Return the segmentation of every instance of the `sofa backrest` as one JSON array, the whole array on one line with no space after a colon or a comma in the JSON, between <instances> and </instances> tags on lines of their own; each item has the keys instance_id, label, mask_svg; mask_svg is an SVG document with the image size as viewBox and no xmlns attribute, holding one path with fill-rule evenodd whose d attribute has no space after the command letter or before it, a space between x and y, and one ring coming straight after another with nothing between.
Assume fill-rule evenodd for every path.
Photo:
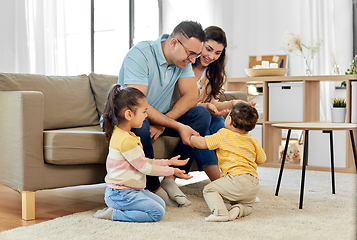
<instances>
[{"instance_id":1,"label":"sofa backrest","mask_svg":"<svg viewBox=\"0 0 357 240\"><path fill-rule=\"evenodd\" d=\"M112 86L118 82L118 76L110 75L98 74L94 73L90 73L89 75L89 79L93 93L95 100L96 105L99 116L100 117L103 113L104 109L107 99L108 93Z\"/></svg>"},{"instance_id":2,"label":"sofa backrest","mask_svg":"<svg viewBox=\"0 0 357 240\"><path fill-rule=\"evenodd\" d=\"M44 99L44 129L57 129L83 126L87 126L99 124L99 120L93 95L90 87L89 80L87 75L71 76L52 76L32 74L0 73L0 91L38 91L43 93Z\"/></svg>"}]
</instances>

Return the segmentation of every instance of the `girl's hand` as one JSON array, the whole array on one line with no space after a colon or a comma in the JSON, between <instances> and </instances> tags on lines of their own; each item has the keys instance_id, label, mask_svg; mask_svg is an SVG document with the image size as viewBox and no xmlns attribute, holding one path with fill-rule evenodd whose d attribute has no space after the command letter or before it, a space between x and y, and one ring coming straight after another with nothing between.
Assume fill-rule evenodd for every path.
<instances>
[{"instance_id":1,"label":"girl's hand","mask_svg":"<svg viewBox=\"0 0 357 240\"><path fill-rule=\"evenodd\" d=\"M178 155L168 160L168 164L169 166L171 165L178 166L182 166L187 164L189 160L189 158L188 158L185 160L179 160L180 155Z\"/></svg>"},{"instance_id":2,"label":"girl's hand","mask_svg":"<svg viewBox=\"0 0 357 240\"><path fill-rule=\"evenodd\" d=\"M190 178L194 177L188 174L185 174L185 170L177 169L179 168L174 168L174 175L179 178L189 180L187 179L192 179Z\"/></svg>"}]
</instances>

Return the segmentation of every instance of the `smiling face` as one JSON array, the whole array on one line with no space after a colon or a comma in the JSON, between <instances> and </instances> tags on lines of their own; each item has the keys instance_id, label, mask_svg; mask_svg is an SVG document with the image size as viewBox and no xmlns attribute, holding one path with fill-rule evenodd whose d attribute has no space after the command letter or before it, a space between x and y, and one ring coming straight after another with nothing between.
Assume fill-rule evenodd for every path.
<instances>
[{"instance_id":1,"label":"smiling face","mask_svg":"<svg viewBox=\"0 0 357 240\"><path fill-rule=\"evenodd\" d=\"M171 40L172 58L172 63L176 65L178 67L182 69L186 67L189 63L194 63L196 59L197 55L201 54L203 43L196 38L192 37L188 39L185 38L181 36L177 37L179 38L172 38Z\"/></svg>"},{"instance_id":2,"label":"smiling face","mask_svg":"<svg viewBox=\"0 0 357 240\"><path fill-rule=\"evenodd\" d=\"M200 57L200 61L203 66L206 67L211 63L215 61L220 57L222 52L224 48L224 45L215 41L211 39L206 42L205 43L203 48L202 53Z\"/></svg>"}]
</instances>

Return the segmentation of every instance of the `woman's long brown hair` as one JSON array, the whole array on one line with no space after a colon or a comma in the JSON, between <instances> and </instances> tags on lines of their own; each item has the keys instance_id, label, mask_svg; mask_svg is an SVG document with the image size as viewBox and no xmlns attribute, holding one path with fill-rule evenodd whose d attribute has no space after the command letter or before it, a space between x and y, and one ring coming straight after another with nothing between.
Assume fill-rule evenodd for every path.
<instances>
[{"instance_id":1,"label":"woman's long brown hair","mask_svg":"<svg viewBox=\"0 0 357 240\"><path fill-rule=\"evenodd\" d=\"M222 88L224 84L226 76L225 68L226 62L226 53L227 41L225 32L219 27L215 26L210 26L205 29L206 37L206 41L210 40L210 39L215 41L224 46L224 47L220 56L217 60L211 63L207 66L206 75L207 79L209 80L206 87L206 91L207 97L204 102L209 102L213 99L218 99L220 94L223 92ZM199 57L193 66L197 66L197 65L201 64Z\"/></svg>"}]
</instances>

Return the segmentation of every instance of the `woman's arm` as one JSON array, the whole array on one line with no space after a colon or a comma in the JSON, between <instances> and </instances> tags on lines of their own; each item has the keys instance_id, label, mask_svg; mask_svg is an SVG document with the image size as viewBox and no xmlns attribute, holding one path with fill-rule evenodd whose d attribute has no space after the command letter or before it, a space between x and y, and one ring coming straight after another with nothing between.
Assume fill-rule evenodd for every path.
<instances>
[{"instance_id":1,"label":"woman's arm","mask_svg":"<svg viewBox=\"0 0 357 240\"><path fill-rule=\"evenodd\" d=\"M198 105L206 107L209 111L209 104L210 104L214 105L217 111L219 112L223 110L227 110L225 111L232 109L232 105L231 101L228 101L220 102L216 99L212 98L209 102L206 101L209 94L211 90L209 86L207 86L208 81L207 78L205 78L201 80L201 86L200 93L198 101L199 102Z\"/></svg>"},{"instance_id":2,"label":"woman's arm","mask_svg":"<svg viewBox=\"0 0 357 240\"><path fill-rule=\"evenodd\" d=\"M244 100L236 99L228 101L217 101L219 100L212 98L208 103L206 100L210 92L210 86L207 86L208 81L207 78L204 78L201 83L200 95L199 96L198 105L206 107L206 108L212 112L209 108L209 104L213 104L218 112L224 111L231 110L233 106L239 102L245 102ZM250 105L255 106L255 103L253 102L249 102Z\"/></svg>"}]
</instances>

